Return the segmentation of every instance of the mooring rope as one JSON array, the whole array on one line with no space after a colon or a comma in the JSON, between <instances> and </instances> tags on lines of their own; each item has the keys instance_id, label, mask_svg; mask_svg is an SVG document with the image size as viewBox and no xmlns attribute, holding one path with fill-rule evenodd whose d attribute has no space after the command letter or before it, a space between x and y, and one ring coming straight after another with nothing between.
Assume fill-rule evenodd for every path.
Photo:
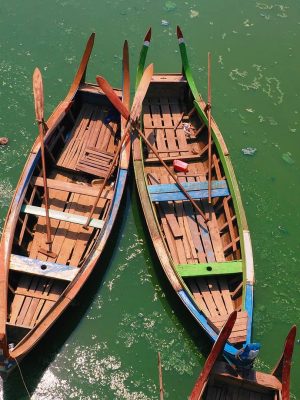
<instances>
[{"instance_id":1,"label":"mooring rope","mask_svg":"<svg viewBox=\"0 0 300 400\"><path fill-rule=\"evenodd\" d=\"M23 383L28 396L29 400L31 399L31 395L30 394L27 386L24 379L20 366L16 358L13 358L16 363L17 366L19 370L21 378Z\"/></svg>"}]
</instances>

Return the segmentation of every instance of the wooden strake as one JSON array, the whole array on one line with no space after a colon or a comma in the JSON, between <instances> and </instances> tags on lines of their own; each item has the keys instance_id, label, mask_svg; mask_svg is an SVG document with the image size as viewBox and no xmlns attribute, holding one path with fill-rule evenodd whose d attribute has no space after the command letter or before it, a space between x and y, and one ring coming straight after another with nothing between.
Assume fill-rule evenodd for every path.
<instances>
[{"instance_id":1,"label":"wooden strake","mask_svg":"<svg viewBox=\"0 0 300 400\"><path fill-rule=\"evenodd\" d=\"M105 182L105 186L99 195L99 190L106 177L124 133L125 125L118 112L96 85L85 83L84 78L94 39L93 33L88 42L77 73L66 98L56 109L47 121L48 130L43 139L47 169L46 186L43 179L40 141L37 139L30 153L20 179L7 216L0 246L0 348L5 356L0 358L0 372L4 376L11 370L16 360L20 360L33 348L59 317L77 294L93 270L108 240L118 212L126 181L130 155L130 144L125 142L118 157L114 171ZM123 98L128 107L130 99L129 86L128 50L126 43L124 53L124 91L115 90L116 95ZM47 213L49 218L49 226L53 253L49 254L40 250L45 243L46 220ZM83 229L96 198L97 202L87 230ZM45 208L48 199L48 214ZM49 191L49 197L46 196L45 190Z\"/></svg>"},{"instance_id":2,"label":"wooden strake","mask_svg":"<svg viewBox=\"0 0 300 400\"><path fill-rule=\"evenodd\" d=\"M232 330L233 326L232 321L237 317L232 314L227 321L223 328L208 357L189 398L191 400L225 400L229 399L242 400L248 399L255 400L290 400L290 370L293 351L296 333L296 326L292 327L287 337L281 358L271 374L264 373L251 369L237 369L223 361L216 361L220 357L227 338Z\"/></svg>"},{"instance_id":3,"label":"wooden strake","mask_svg":"<svg viewBox=\"0 0 300 400\"><path fill-rule=\"evenodd\" d=\"M235 356L245 343L251 343L252 312L253 304L253 262L250 236L236 180L227 149L219 129L204 101L196 88L188 61L186 48L182 32L178 26L177 32L183 69L183 73L154 74L143 104L143 115L140 121L140 130L133 140L133 162L137 186L145 217L154 246L165 273L174 289L189 311L214 342L222 326L232 312L237 310L237 318L224 350L227 357L235 361ZM144 68L150 38L144 43L138 68L138 77ZM173 167L174 160L181 160L188 164L188 171L175 171ZM186 191L192 199L187 198Z\"/></svg>"}]
</instances>

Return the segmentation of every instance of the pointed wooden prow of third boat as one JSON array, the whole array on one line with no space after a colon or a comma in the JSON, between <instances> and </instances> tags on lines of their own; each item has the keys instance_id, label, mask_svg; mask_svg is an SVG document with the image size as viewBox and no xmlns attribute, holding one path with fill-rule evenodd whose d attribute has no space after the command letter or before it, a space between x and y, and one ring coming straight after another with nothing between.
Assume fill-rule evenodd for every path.
<instances>
[{"instance_id":1,"label":"pointed wooden prow of third boat","mask_svg":"<svg viewBox=\"0 0 300 400\"><path fill-rule=\"evenodd\" d=\"M290 373L291 367L292 357L294 346L296 335L296 326L294 325L289 332L286 339L282 355L277 364L271 374L275 376L282 382L282 400L290 400Z\"/></svg>"},{"instance_id":2,"label":"pointed wooden prow of third boat","mask_svg":"<svg viewBox=\"0 0 300 400\"><path fill-rule=\"evenodd\" d=\"M35 109L36 119L37 120L40 139L41 158L42 164L42 169L44 192L44 197L46 220L46 233L47 237L46 244L48 245L48 249L39 248L39 251L44 254L53 258L56 258L56 254L52 252L51 226L49 214L49 196L47 184L46 163L45 159L45 155L44 136L47 128L44 119L44 102L43 85L42 76L40 70L36 68L33 75L33 88Z\"/></svg>"},{"instance_id":3,"label":"pointed wooden prow of third boat","mask_svg":"<svg viewBox=\"0 0 300 400\"><path fill-rule=\"evenodd\" d=\"M199 376L188 400L200 400L207 381L210 373L217 359L221 353L230 335L236 320L237 316L237 311L232 312L227 321L220 332L219 336L215 342L209 355Z\"/></svg>"}]
</instances>

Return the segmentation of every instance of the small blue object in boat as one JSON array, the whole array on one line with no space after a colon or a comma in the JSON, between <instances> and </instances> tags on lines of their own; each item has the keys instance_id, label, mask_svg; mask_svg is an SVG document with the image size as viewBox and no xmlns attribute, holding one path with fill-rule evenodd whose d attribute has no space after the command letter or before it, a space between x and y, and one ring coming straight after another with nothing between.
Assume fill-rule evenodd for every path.
<instances>
[{"instance_id":1,"label":"small blue object in boat","mask_svg":"<svg viewBox=\"0 0 300 400\"><path fill-rule=\"evenodd\" d=\"M251 368L254 362L254 361L258 354L261 347L261 343L250 343L245 345L244 345L242 349L237 353L236 357L239 362L238 364L244 367L248 367Z\"/></svg>"},{"instance_id":2,"label":"small blue object in boat","mask_svg":"<svg viewBox=\"0 0 300 400\"><path fill-rule=\"evenodd\" d=\"M107 124L112 121L118 122L119 120L119 114L116 109L111 109L108 114L104 120L104 123Z\"/></svg>"}]
</instances>

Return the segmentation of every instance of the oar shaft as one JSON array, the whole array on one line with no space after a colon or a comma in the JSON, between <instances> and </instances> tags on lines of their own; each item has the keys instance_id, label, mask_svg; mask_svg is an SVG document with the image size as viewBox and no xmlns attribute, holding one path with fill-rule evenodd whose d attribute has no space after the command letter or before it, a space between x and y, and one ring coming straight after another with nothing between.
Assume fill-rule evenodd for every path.
<instances>
[{"instance_id":1,"label":"oar shaft","mask_svg":"<svg viewBox=\"0 0 300 400\"><path fill-rule=\"evenodd\" d=\"M162 372L161 359L160 352L158 352L158 364L159 380L159 386L160 396L160 400L164 400L164 394L163 381Z\"/></svg>"},{"instance_id":2,"label":"oar shaft","mask_svg":"<svg viewBox=\"0 0 300 400\"><path fill-rule=\"evenodd\" d=\"M138 134L140 135L146 144L153 152L159 160L171 177L172 177L179 188L190 201L194 207L204 219L206 221L207 219L205 215L201 209L199 207L194 200L184 188L177 178L177 177L168 166L160 156L158 152L152 144L150 143L141 130L137 129Z\"/></svg>"},{"instance_id":3,"label":"oar shaft","mask_svg":"<svg viewBox=\"0 0 300 400\"><path fill-rule=\"evenodd\" d=\"M208 107L207 111L208 121L208 202L210 205L212 201L211 196L211 192L212 170L212 147L211 126L211 55L209 51L208 56Z\"/></svg>"},{"instance_id":4,"label":"oar shaft","mask_svg":"<svg viewBox=\"0 0 300 400\"><path fill-rule=\"evenodd\" d=\"M118 146L116 152L109 169L100 188L96 199L91 210L86 223L83 226L84 229L87 229L89 225L96 208L99 200L102 194L107 182L111 175L114 169L119 156L122 149L123 144L128 136L129 132L129 127L124 133L124 134L118 144Z\"/></svg>"},{"instance_id":5,"label":"oar shaft","mask_svg":"<svg viewBox=\"0 0 300 400\"><path fill-rule=\"evenodd\" d=\"M49 214L49 195L47 183L46 165L45 156L44 135L44 121L38 121L38 125L40 140L41 157L42 165L43 184L44 188L44 201L45 205L46 223L47 244L49 245L49 250L51 253L52 249L51 230L51 224Z\"/></svg>"}]
</instances>

